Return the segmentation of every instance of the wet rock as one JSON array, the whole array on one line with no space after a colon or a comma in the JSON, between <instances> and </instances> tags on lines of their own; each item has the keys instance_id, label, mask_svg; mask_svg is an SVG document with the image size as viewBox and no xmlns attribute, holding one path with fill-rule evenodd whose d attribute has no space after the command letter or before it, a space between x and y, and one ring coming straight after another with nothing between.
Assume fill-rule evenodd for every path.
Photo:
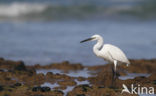
<instances>
[{"instance_id":1,"label":"wet rock","mask_svg":"<svg viewBox=\"0 0 156 96\"><path fill-rule=\"evenodd\" d=\"M114 78L114 77L112 73L110 68L106 70L102 70L101 73L100 71L96 77L89 77L88 79L90 83L96 85L97 86L101 86L110 87L114 84L112 83L116 81L112 79ZM110 69L110 70L109 71L109 69Z\"/></svg>"},{"instance_id":2,"label":"wet rock","mask_svg":"<svg viewBox=\"0 0 156 96\"><path fill-rule=\"evenodd\" d=\"M4 61L4 58L0 57L0 61Z\"/></svg>"},{"instance_id":3,"label":"wet rock","mask_svg":"<svg viewBox=\"0 0 156 96\"><path fill-rule=\"evenodd\" d=\"M156 80L153 80L153 84L155 84L156 86Z\"/></svg>"},{"instance_id":4,"label":"wet rock","mask_svg":"<svg viewBox=\"0 0 156 96\"><path fill-rule=\"evenodd\" d=\"M12 79L9 77L5 77L5 80L9 80L8 81Z\"/></svg>"},{"instance_id":5,"label":"wet rock","mask_svg":"<svg viewBox=\"0 0 156 96\"><path fill-rule=\"evenodd\" d=\"M68 87L66 86L62 86L64 85L56 87L53 89L60 90L64 90Z\"/></svg>"},{"instance_id":6,"label":"wet rock","mask_svg":"<svg viewBox=\"0 0 156 96\"><path fill-rule=\"evenodd\" d=\"M41 91L43 92L47 92L51 90L51 88L47 87L41 87Z\"/></svg>"},{"instance_id":7,"label":"wet rock","mask_svg":"<svg viewBox=\"0 0 156 96\"><path fill-rule=\"evenodd\" d=\"M106 88L104 86L100 86L97 88Z\"/></svg>"},{"instance_id":8,"label":"wet rock","mask_svg":"<svg viewBox=\"0 0 156 96\"><path fill-rule=\"evenodd\" d=\"M75 87L71 91L67 93L67 96L121 96L122 84L125 84L129 89L132 83L133 84L135 85L140 84L140 86L151 86L155 88L156 88L156 60L152 59L153 60L131 60L131 64L128 68L124 65L119 65L117 69L119 71L120 75L124 75L127 71L129 72L150 73L150 76L148 77L143 76L137 77L133 79L123 80L119 80L118 78L115 80L116 84L114 85L118 87L113 88L111 87L113 79L112 71L110 68L111 64L86 67L82 66L81 64L77 64L75 65L68 62L56 63L55 63L48 65L42 66L38 65L32 66L25 66L23 62L19 61L15 61L9 60L0 59L0 69L5 69L9 71L0 70L0 92L0 96L4 96L5 94L3 93L7 93L7 95L11 96L63 96L64 94L61 90L65 89L69 86L73 86ZM47 69L51 68L53 69L57 69L65 71L78 70L85 68L87 68L95 74L94 76L86 78L82 77L71 77L67 75L63 74L54 74L51 72L49 72L45 75L41 73L40 74L36 74L36 69L41 69L39 68ZM56 90L50 90L50 88L45 86L41 87L40 85L44 83L44 82L48 82L52 84L56 83L60 85L59 86L54 88L52 88ZM76 85L76 80L81 81L88 80L91 84ZM123 96L131 96L131 94L124 93ZM37 87L32 87L35 86Z\"/></svg>"},{"instance_id":9,"label":"wet rock","mask_svg":"<svg viewBox=\"0 0 156 96\"><path fill-rule=\"evenodd\" d=\"M3 91L3 86L0 85L0 91Z\"/></svg>"},{"instance_id":10,"label":"wet rock","mask_svg":"<svg viewBox=\"0 0 156 96\"><path fill-rule=\"evenodd\" d=\"M91 87L89 85L85 84L86 85L81 85L82 89L82 91L87 92L89 88L90 90Z\"/></svg>"},{"instance_id":11,"label":"wet rock","mask_svg":"<svg viewBox=\"0 0 156 96\"><path fill-rule=\"evenodd\" d=\"M116 95L116 93L113 89L105 88L100 88L100 90L97 86L93 86L90 88L91 87L86 87L87 89L87 91L84 91L82 88L82 86L79 86L75 87L72 91L68 93L68 96L75 96L79 95L82 96L80 95L84 96L82 95L89 96L119 96L121 95Z\"/></svg>"},{"instance_id":12,"label":"wet rock","mask_svg":"<svg viewBox=\"0 0 156 96\"><path fill-rule=\"evenodd\" d=\"M68 76L64 74L53 74L52 72L48 72L46 75L46 81L52 83L53 83L59 80L60 84L62 80L63 81L67 81L68 82L69 81L73 81L75 79L72 77ZM71 82L71 83L72 83L73 82Z\"/></svg>"},{"instance_id":13,"label":"wet rock","mask_svg":"<svg viewBox=\"0 0 156 96\"><path fill-rule=\"evenodd\" d=\"M3 69L0 69L0 72L7 72Z\"/></svg>"},{"instance_id":14,"label":"wet rock","mask_svg":"<svg viewBox=\"0 0 156 96\"><path fill-rule=\"evenodd\" d=\"M78 77L77 80L80 81L85 81L87 79L83 77Z\"/></svg>"},{"instance_id":15,"label":"wet rock","mask_svg":"<svg viewBox=\"0 0 156 96\"><path fill-rule=\"evenodd\" d=\"M76 82L73 80L66 80L62 81L58 81L58 84L62 86L72 86L76 85Z\"/></svg>"},{"instance_id":16,"label":"wet rock","mask_svg":"<svg viewBox=\"0 0 156 96\"><path fill-rule=\"evenodd\" d=\"M52 76L55 75L51 72L47 72L46 76L47 75L48 76Z\"/></svg>"},{"instance_id":17,"label":"wet rock","mask_svg":"<svg viewBox=\"0 0 156 96\"><path fill-rule=\"evenodd\" d=\"M148 78L151 80L156 80L156 73L152 73Z\"/></svg>"},{"instance_id":18,"label":"wet rock","mask_svg":"<svg viewBox=\"0 0 156 96\"><path fill-rule=\"evenodd\" d=\"M6 94L3 96L11 96L7 94Z\"/></svg>"},{"instance_id":19,"label":"wet rock","mask_svg":"<svg viewBox=\"0 0 156 96\"><path fill-rule=\"evenodd\" d=\"M11 72L16 71L26 71L27 70L25 64L24 66L24 62L23 61L19 61L5 60L0 60L0 67L1 69L5 69L9 71L13 71Z\"/></svg>"},{"instance_id":20,"label":"wet rock","mask_svg":"<svg viewBox=\"0 0 156 96\"><path fill-rule=\"evenodd\" d=\"M45 78L44 74L40 73L41 74L36 74L32 76L27 75L20 78L20 81L21 79L24 83L24 84L29 86L36 85L40 85L44 83L45 82Z\"/></svg>"},{"instance_id":21,"label":"wet rock","mask_svg":"<svg viewBox=\"0 0 156 96\"><path fill-rule=\"evenodd\" d=\"M54 90L54 92L58 93L63 95L64 93L60 90Z\"/></svg>"},{"instance_id":22,"label":"wet rock","mask_svg":"<svg viewBox=\"0 0 156 96\"><path fill-rule=\"evenodd\" d=\"M75 70L73 71L78 70L80 70L84 68L85 67L80 64L72 64L67 61L63 61L65 62L57 63L53 63L45 66L37 65L33 66L37 69L57 69L65 71L63 72L68 72L70 70Z\"/></svg>"},{"instance_id":23,"label":"wet rock","mask_svg":"<svg viewBox=\"0 0 156 96\"><path fill-rule=\"evenodd\" d=\"M84 94L78 94L75 96L87 96Z\"/></svg>"},{"instance_id":24,"label":"wet rock","mask_svg":"<svg viewBox=\"0 0 156 96\"><path fill-rule=\"evenodd\" d=\"M156 69L155 71L156 67L156 64L155 66L156 60L156 59L147 60L143 59L139 60L130 60L131 63L129 67L127 68L128 72L135 73L156 73Z\"/></svg>"},{"instance_id":25,"label":"wet rock","mask_svg":"<svg viewBox=\"0 0 156 96\"><path fill-rule=\"evenodd\" d=\"M35 87L34 88L33 86L32 91L37 92L37 91L41 91L41 87L39 86Z\"/></svg>"},{"instance_id":26,"label":"wet rock","mask_svg":"<svg viewBox=\"0 0 156 96\"><path fill-rule=\"evenodd\" d=\"M17 82L17 83L14 84L14 86L21 86L22 84Z\"/></svg>"},{"instance_id":27,"label":"wet rock","mask_svg":"<svg viewBox=\"0 0 156 96\"><path fill-rule=\"evenodd\" d=\"M19 61L18 63L17 61L17 64L14 69L20 71L26 71L26 69L25 65L23 61Z\"/></svg>"},{"instance_id":28,"label":"wet rock","mask_svg":"<svg viewBox=\"0 0 156 96\"><path fill-rule=\"evenodd\" d=\"M41 94L35 94L37 95L33 95L36 96L45 96Z\"/></svg>"},{"instance_id":29,"label":"wet rock","mask_svg":"<svg viewBox=\"0 0 156 96\"><path fill-rule=\"evenodd\" d=\"M90 88L91 89L93 88L91 87L87 84L83 84L83 85L76 86L75 88L79 88L78 87L82 89L83 92L87 92Z\"/></svg>"},{"instance_id":30,"label":"wet rock","mask_svg":"<svg viewBox=\"0 0 156 96\"><path fill-rule=\"evenodd\" d=\"M51 90L51 88L49 87L43 86L45 87L37 86L35 87L34 88L33 86L32 91L36 92L39 91L43 92L47 92Z\"/></svg>"}]
</instances>

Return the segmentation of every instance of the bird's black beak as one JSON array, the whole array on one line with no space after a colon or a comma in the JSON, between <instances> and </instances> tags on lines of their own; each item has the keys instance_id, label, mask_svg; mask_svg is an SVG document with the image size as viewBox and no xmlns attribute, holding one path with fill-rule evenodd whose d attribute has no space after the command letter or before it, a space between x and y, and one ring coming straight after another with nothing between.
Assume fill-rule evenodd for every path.
<instances>
[{"instance_id":1,"label":"bird's black beak","mask_svg":"<svg viewBox=\"0 0 156 96\"><path fill-rule=\"evenodd\" d=\"M79 42L81 43L92 40L93 39L95 38L89 38L81 41Z\"/></svg>"}]
</instances>

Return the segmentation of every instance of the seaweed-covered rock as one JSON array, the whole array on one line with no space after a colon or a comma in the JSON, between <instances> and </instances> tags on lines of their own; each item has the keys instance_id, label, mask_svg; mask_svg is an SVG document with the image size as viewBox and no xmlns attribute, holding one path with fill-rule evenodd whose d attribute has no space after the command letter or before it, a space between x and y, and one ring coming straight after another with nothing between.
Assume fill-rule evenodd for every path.
<instances>
[{"instance_id":1,"label":"seaweed-covered rock","mask_svg":"<svg viewBox=\"0 0 156 96\"><path fill-rule=\"evenodd\" d=\"M26 69L25 65L23 61L19 61L18 63L17 61L17 65L13 68L16 70L21 71L26 71Z\"/></svg>"},{"instance_id":2,"label":"seaweed-covered rock","mask_svg":"<svg viewBox=\"0 0 156 96\"><path fill-rule=\"evenodd\" d=\"M39 91L43 92L47 92L51 90L51 88L46 86L43 87L39 86L35 86L37 87L33 87L32 90L32 91L36 92Z\"/></svg>"},{"instance_id":3,"label":"seaweed-covered rock","mask_svg":"<svg viewBox=\"0 0 156 96\"><path fill-rule=\"evenodd\" d=\"M15 86L21 86L22 84L18 82L13 85Z\"/></svg>"},{"instance_id":4,"label":"seaweed-covered rock","mask_svg":"<svg viewBox=\"0 0 156 96\"><path fill-rule=\"evenodd\" d=\"M3 86L0 85L0 91L3 91Z\"/></svg>"},{"instance_id":5,"label":"seaweed-covered rock","mask_svg":"<svg viewBox=\"0 0 156 96\"><path fill-rule=\"evenodd\" d=\"M51 88L49 87L44 86L46 87L41 87L41 91L43 92L47 92L51 90Z\"/></svg>"},{"instance_id":6,"label":"seaweed-covered rock","mask_svg":"<svg viewBox=\"0 0 156 96\"><path fill-rule=\"evenodd\" d=\"M88 84L85 84L77 86L74 88L82 88L80 89L84 92L86 92L90 89L91 89L93 88L88 85Z\"/></svg>"},{"instance_id":7,"label":"seaweed-covered rock","mask_svg":"<svg viewBox=\"0 0 156 96\"><path fill-rule=\"evenodd\" d=\"M84 94L78 94L75 96L87 96Z\"/></svg>"},{"instance_id":8,"label":"seaweed-covered rock","mask_svg":"<svg viewBox=\"0 0 156 96\"><path fill-rule=\"evenodd\" d=\"M55 93L58 93L63 95L64 93L60 90L54 90Z\"/></svg>"},{"instance_id":9,"label":"seaweed-covered rock","mask_svg":"<svg viewBox=\"0 0 156 96\"><path fill-rule=\"evenodd\" d=\"M33 87L32 90L32 91L37 92L37 91L41 91L41 86L35 86L37 87Z\"/></svg>"}]
</instances>

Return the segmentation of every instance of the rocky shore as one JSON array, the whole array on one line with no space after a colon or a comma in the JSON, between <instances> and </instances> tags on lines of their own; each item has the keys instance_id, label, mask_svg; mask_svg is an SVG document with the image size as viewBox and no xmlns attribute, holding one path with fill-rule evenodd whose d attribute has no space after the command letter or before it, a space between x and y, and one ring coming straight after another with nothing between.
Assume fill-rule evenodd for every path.
<instances>
[{"instance_id":1,"label":"rocky shore","mask_svg":"<svg viewBox=\"0 0 156 96\"><path fill-rule=\"evenodd\" d=\"M117 77L114 81L111 69L112 64L101 65L93 66L84 66L81 64L71 64L70 62L66 61L59 63L54 63L47 65L43 66L39 65L27 66L22 61L18 61L6 60L2 58L0 58L0 96L138 96L138 94L132 94L125 92L121 94L123 88L123 84L125 84L130 90L131 84L134 84L134 86L152 87L156 90L156 59L147 60L141 59L143 60L130 60L131 63L129 67L128 67L124 65L119 65L117 68Z\"/></svg>"}]
</instances>

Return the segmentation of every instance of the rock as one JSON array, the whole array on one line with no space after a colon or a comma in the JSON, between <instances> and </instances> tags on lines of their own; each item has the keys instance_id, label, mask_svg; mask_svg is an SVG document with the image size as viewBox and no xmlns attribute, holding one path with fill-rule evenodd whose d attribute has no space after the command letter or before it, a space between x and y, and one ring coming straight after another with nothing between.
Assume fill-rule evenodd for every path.
<instances>
[{"instance_id":1,"label":"rock","mask_svg":"<svg viewBox=\"0 0 156 96\"><path fill-rule=\"evenodd\" d=\"M3 91L3 86L0 85L0 91Z\"/></svg>"},{"instance_id":2,"label":"rock","mask_svg":"<svg viewBox=\"0 0 156 96\"><path fill-rule=\"evenodd\" d=\"M153 84L155 84L156 86L156 80L153 80Z\"/></svg>"},{"instance_id":3,"label":"rock","mask_svg":"<svg viewBox=\"0 0 156 96\"><path fill-rule=\"evenodd\" d=\"M36 92L39 91L43 92L47 92L51 90L50 87L46 87L45 85L45 87L37 86L38 87L34 87L33 86L32 91Z\"/></svg>"},{"instance_id":4,"label":"rock","mask_svg":"<svg viewBox=\"0 0 156 96\"><path fill-rule=\"evenodd\" d=\"M45 65L41 66L42 65L30 66L25 66L23 62L22 61L18 61L6 60L0 58L0 92L0 96L5 96L6 94L14 96L62 96L64 95L63 91L59 91L65 89L69 86L73 86L74 88L66 94L68 95L66 96L120 96L121 94L122 88L122 84L125 84L129 89L131 86L131 84L143 86L147 87L152 86L156 89L156 60L131 60L131 64L128 68L124 65L119 65L117 69L117 71L123 70L120 75L124 75L127 71L131 73L133 72L140 73L148 73L151 75L148 77L142 76L134 78L134 79L121 80L117 78L115 81L117 83L113 85L117 86L113 88L111 86L114 81L112 73L112 71L110 68L111 64L103 65L98 65L89 67L78 64L75 65L68 62L57 63L49 65ZM88 78L80 77L72 77L68 75L64 74L55 74L51 72L49 72L45 75L42 73L36 73L36 70L41 68L46 70L47 69L58 69L62 71L66 71L68 72L78 70L80 70L84 68L88 68L91 72L89 72L93 75L89 77ZM40 85L46 83L44 82L48 82L52 84L58 84L59 86L52 88L55 90L51 90L49 87L45 86L37 86L35 85ZM87 81L91 84L85 84L81 85L77 84L75 80L82 81L88 80ZM124 93L123 96L131 96L131 94ZM24 83L19 83L22 82Z\"/></svg>"},{"instance_id":5,"label":"rock","mask_svg":"<svg viewBox=\"0 0 156 96\"><path fill-rule=\"evenodd\" d=\"M90 83L95 85L98 86L111 87L113 85L114 79L113 81L113 76L110 68L106 69L108 70L102 70L101 73L100 71L96 77L89 77L88 79Z\"/></svg>"},{"instance_id":6,"label":"rock","mask_svg":"<svg viewBox=\"0 0 156 96\"><path fill-rule=\"evenodd\" d=\"M48 76L52 76L55 75L51 72L47 72L46 76L47 75Z\"/></svg>"},{"instance_id":7,"label":"rock","mask_svg":"<svg viewBox=\"0 0 156 96\"><path fill-rule=\"evenodd\" d=\"M58 81L58 84L62 86L72 86L76 85L76 82L73 80L66 80L62 81Z\"/></svg>"},{"instance_id":8,"label":"rock","mask_svg":"<svg viewBox=\"0 0 156 96\"><path fill-rule=\"evenodd\" d=\"M78 77L77 80L80 81L85 81L87 79L83 77Z\"/></svg>"},{"instance_id":9,"label":"rock","mask_svg":"<svg viewBox=\"0 0 156 96\"><path fill-rule=\"evenodd\" d=\"M84 94L78 94L75 96L87 96Z\"/></svg>"},{"instance_id":10,"label":"rock","mask_svg":"<svg viewBox=\"0 0 156 96\"><path fill-rule=\"evenodd\" d=\"M21 86L22 84L17 82L17 83L14 84L14 86Z\"/></svg>"},{"instance_id":11,"label":"rock","mask_svg":"<svg viewBox=\"0 0 156 96\"><path fill-rule=\"evenodd\" d=\"M0 61L4 61L4 58L0 57Z\"/></svg>"},{"instance_id":12,"label":"rock","mask_svg":"<svg viewBox=\"0 0 156 96\"><path fill-rule=\"evenodd\" d=\"M44 86L46 87L41 87L41 91L43 92L47 92L51 90L51 88L49 87Z\"/></svg>"},{"instance_id":13,"label":"rock","mask_svg":"<svg viewBox=\"0 0 156 96\"><path fill-rule=\"evenodd\" d=\"M0 72L6 72L2 69L0 69Z\"/></svg>"},{"instance_id":14,"label":"rock","mask_svg":"<svg viewBox=\"0 0 156 96\"><path fill-rule=\"evenodd\" d=\"M33 86L32 91L37 92L37 91L41 91L41 87L39 86L35 87L34 88Z\"/></svg>"},{"instance_id":15,"label":"rock","mask_svg":"<svg viewBox=\"0 0 156 96\"><path fill-rule=\"evenodd\" d=\"M68 72L70 70L76 71L77 70L81 70L85 67L84 66L78 63L76 64L71 64L70 62L66 61L59 63L53 63L48 65L42 66L38 64L33 66L35 69L57 69L65 71L63 72Z\"/></svg>"},{"instance_id":16,"label":"rock","mask_svg":"<svg viewBox=\"0 0 156 96\"><path fill-rule=\"evenodd\" d=\"M89 90L87 89L91 89L93 88L88 85L88 84L85 84L77 86L74 88L81 88L83 92L87 92Z\"/></svg>"},{"instance_id":17,"label":"rock","mask_svg":"<svg viewBox=\"0 0 156 96\"><path fill-rule=\"evenodd\" d=\"M41 94L35 94L37 95L33 95L36 96L45 96Z\"/></svg>"},{"instance_id":18,"label":"rock","mask_svg":"<svg viewBox=\"0 0 156 96\"><path fill-rule=\"evenodd\" d=\"M17 64L14 68L14 70L22 71L26 71L26 68L23 61L19 61L18 63L17 61Z\"/></svg>"},{"instance_id":19,"label":"rock","mask_svg":"<svg viewBox=\"0 0 156 96\"><path fill-rule=\"evenodd\" d=\"M54 92L58 93L63 95L64 93L60 90L54 90Z\"/></svg>"}]
</instances>

